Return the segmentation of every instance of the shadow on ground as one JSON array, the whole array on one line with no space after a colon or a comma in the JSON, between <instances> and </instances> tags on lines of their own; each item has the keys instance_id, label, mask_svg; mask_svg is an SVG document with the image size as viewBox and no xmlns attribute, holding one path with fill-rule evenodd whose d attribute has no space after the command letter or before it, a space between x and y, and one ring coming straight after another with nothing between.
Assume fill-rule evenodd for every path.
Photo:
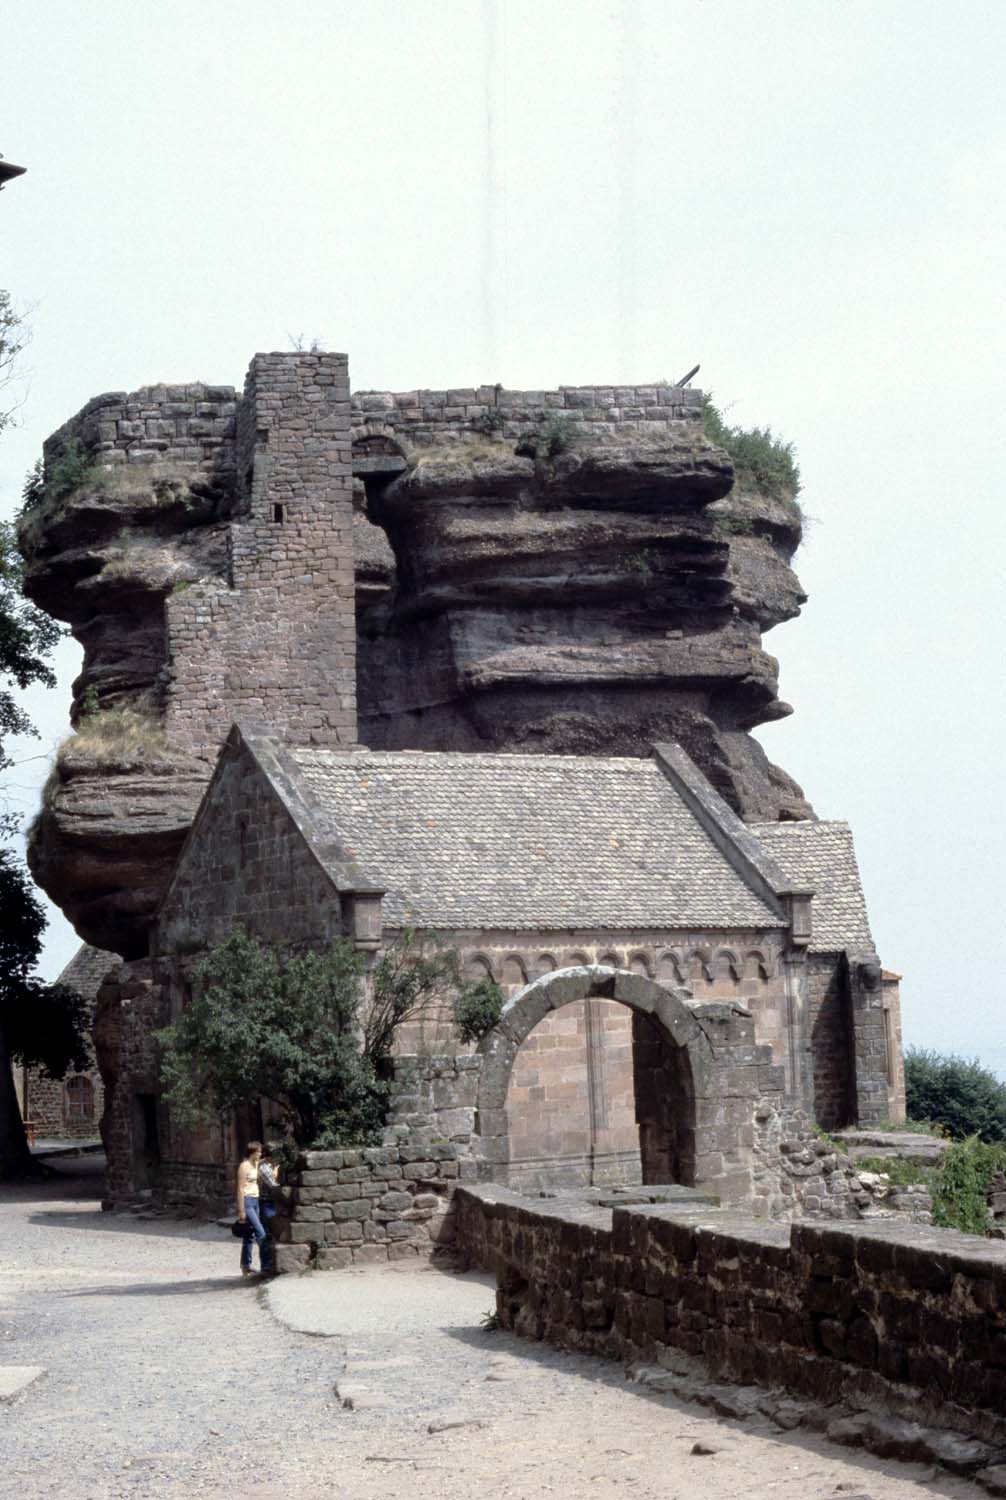
<instances>
[{"instance_id":1,"label":"shadow on ground","mask_svg":"<svg viewBox=\"0 0 1006 1500\"><path fill-rule=\"evenodd\" d=\"M936 1466L877 1457L861 1449L846 1447L827 1440L823 1433L807 1429L784 1431L760 1414L744 1421L723 1415L708 1405L688 1401L668 1393L656 1393L627 1379L626 1369L621 1363L524 1339L504 1330L488 1331L477 1327L455 1326L442 1329L447 1336L482 1352L491 1351L529 1367L559 1372L590 1385L623 1389L652 1406L676 1411L711 1424L702 1437L704 1451L717 1452L716 1433L743 1435L748 1433L778 1444L781 1449L798 1450L809 1455L839 1457L863 1473L863 1491L850 1492L843 1500L869 1500L869 1477L898 1475L907 1481L948 1485L953 1488L933 1490L937 1494L984 1495L966 1476L958 1476ZM718 1384L709 1376L710 1385Z\"/></svg>"},{"instance_id":2,"label":"shadow on ground","mask_svg":"<svg viewBox=\"0 0 1006 1500\"><path fill-rule=\"evenodd\" d=\"M263 1283L258 1276L246 1278L238 1274L163 1282L144 1282L90 1286L61 1293L62 1298L81 1299L103 1297L131 1297L198 1296L212 1293L255 1292Z\"/></svg>"}]
</instances>

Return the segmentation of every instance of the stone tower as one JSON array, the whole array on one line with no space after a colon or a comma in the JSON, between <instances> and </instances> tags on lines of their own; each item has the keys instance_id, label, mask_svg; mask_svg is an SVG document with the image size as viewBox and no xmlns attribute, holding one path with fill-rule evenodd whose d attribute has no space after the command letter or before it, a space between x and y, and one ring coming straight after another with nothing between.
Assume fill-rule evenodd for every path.
<instances>
[{"instance_id":1,"label":"stone tower","mask_svg":"<svg viewBox=\"0 0 1006 1500\"><path fill-rule=\"evenodd\" d=\"M171 743L195 751L216 751L234 720L267 726L282 739L345 748L356 744L356 673L350 401L347 357L339 353L256 354L236 411L234 438L236 497L228 537L228 577L208 579L169 596L165 601L169 672L164 703L164 726Z\"/></svg>"}]
</instances>

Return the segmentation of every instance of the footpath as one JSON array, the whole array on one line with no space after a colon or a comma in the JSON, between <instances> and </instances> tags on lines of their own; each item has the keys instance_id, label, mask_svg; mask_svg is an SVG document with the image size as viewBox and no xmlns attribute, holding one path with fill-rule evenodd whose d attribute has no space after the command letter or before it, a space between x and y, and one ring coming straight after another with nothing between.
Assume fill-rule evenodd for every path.
<instances>
[{"instance_id":1,"label":"footpath","mask_svg":"<svg viewBox=\"0 0 1006 1500\"><path fill-rule=\"evenodd\" d=\"M888 1462L833 1447L818 1437L737 1423L630 1383L619 1366L558 1352L481 1326L494 1301L489 1277L396 1266L307 1274L261 1285L239 1278L236 1243L216 1226L100 1213L100 1161L85 1157L60 1164L64 1177L0 1196L0 1496L32 1500L70 1492L79 1500L117 1500L121 1497L249 1496L253 1500L314 1500L326 1495L364 1500L521 1500L541 1494L645 1500L861 1500L919 1500L926 1495L971 1500L988 1492L930 1468ZM4 1400L3 1370L16 1367L42 1372Z\"/></svg>"}]
</instances>

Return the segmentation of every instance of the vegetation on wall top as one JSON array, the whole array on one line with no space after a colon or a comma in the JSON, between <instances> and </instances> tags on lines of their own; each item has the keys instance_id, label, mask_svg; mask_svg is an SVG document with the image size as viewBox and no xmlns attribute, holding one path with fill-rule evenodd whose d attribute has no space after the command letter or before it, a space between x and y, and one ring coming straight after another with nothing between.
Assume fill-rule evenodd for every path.
<instances>
[{"instance_id":1,"label":"vegetation on wall top","mask_svg":"<svg viewBox=\"0 0 1006 1500\"><path fill-rule=\"evenodd\" d=\"M769 427L745 428L728 424L711 396L704 397L703 417L705 436L727 452L733 463L738 479L747 479L764 492L777 497L793 499L800 491L801 481L793 444L778 438Z\"/></svg>"}]
</instances>

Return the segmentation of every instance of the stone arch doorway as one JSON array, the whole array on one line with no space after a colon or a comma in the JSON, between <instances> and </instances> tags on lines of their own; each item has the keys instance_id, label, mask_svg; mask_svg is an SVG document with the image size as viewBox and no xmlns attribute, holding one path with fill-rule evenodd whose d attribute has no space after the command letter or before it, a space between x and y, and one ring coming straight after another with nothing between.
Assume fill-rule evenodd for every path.
<instances>
[{"instance_id":1,"label":"stone arch doorway","mask_svg":"<svg viewBox=\"0 0 1006 1500\"><path fill-rule=\"evenodd\" d=\"M644 975L604 966L586 966L547 973L520 989L505 1006L499 1022L480 1047L483 1059L476 1113L477 1147L484 1179L521 1186L517 1163L512 1157L512 1123L507 1114L508 1089L520 1051L537 1026L554 1013L579 1001L612 1000L629 1009L632 1016L632 1062L641 1172L643 1183L674 1182L694 1185L705 1177L708 1161L703 1159L699 1114L712 1091L713 1051L709 1037L689 1004L686 992L671 990ZM537 1185L547 1185L540 1176Z\"/></svg>"}]
</instances>

